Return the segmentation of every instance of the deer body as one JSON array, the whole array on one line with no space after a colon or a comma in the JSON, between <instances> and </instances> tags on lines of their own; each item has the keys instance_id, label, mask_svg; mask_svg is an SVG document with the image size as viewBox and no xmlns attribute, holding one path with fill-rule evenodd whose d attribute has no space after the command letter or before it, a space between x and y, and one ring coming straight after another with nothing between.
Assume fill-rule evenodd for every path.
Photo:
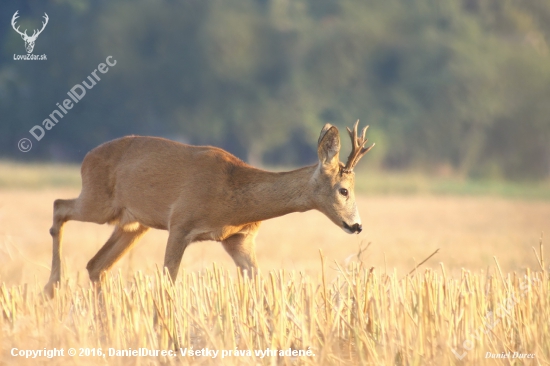
<instances>
[{"instance_id":1,"label":"deer body","mask_svg":"<svg viewBox=\"0 0 550 366\"><path fill-rule=\"evenodd\" d=\"M329 125L323 129L319 142L319 163L288 172L270 172L252 167L222 149L206 146L191 146L156 137L124 137L101 145L87 154L82 164L82 192L75 200L55 200L53 225L50 230L53 240L52 272L45 290L51 296L56 283L60 281L61 273L60 257L63 226L66 221L73 220L116 225L112 236L87 265L91 281L98 281L102 273L109 269L150 228L169 230L169 236L164 264L175 281L184 250L192 242L206 240L220 241L238 266L249 271L257 267L254 240L261 221L291 213L316 209L324 213L335 223L349 233L362 231L353 193L354 177L338 160L340 144L337 128Z\"/></svg>"}]
</instances>

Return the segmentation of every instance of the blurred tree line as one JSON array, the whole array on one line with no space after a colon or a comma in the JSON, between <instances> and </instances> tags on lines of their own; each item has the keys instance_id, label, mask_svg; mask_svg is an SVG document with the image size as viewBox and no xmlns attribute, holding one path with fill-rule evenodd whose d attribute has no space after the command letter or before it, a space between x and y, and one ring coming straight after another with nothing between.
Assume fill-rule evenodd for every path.
<instances>
[{"instance_id":1,"label":"blurred tree line","mask_svg":"<svg viewBox=\"0 0 550 366\"><path fill-rule=\"evenodd\" d=\"M370 140L378 143L369 158L370 164L390 169L418 169L435 172L448 170L464 176L523 179L544 178L550 176L550 2L541 0L200 0L4 0L0 12L0 155L8 158L42 160L78 160L93 147L112 138L128 134L159 135L192 143L220 145L248 162L291 165L315 162L317 136L324 122L342 127L352 125L356 119L371 125ZM110 54L118 62L86 96L26 155L17 150L17 141L34 125L39 125L67 96L69 89L82 81ZM47 54L48 61L14 61L13 54L25 54L21 37L11 29L10 20L16 9L22 17L17 21L24 28L39 28L42 14L48 13L51 22L37 40L34 54ZM344 155L350 144L344 136Z\"/></svg>"}]
</instances>

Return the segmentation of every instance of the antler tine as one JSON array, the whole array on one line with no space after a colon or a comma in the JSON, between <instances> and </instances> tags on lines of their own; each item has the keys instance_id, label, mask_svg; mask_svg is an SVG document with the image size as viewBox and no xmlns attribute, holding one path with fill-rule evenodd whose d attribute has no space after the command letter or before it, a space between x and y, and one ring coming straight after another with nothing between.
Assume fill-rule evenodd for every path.
<instances>
[{"instance_id":1,"label":"antler tine","mask_svg":"<svg viewBox=\"0 0 550 366\"><path fill-rule=\"evenodd\" d=\"M47 14L45 12L45 15L43 17L45 21L46 22L42 22L43 24L43 28L48 24L49 18Z\"/></svg>"},{"instance_id":2,"label":"antler tine","mask_svg":"<svg viewBox=\"0 0 550 366\"><path fill-rule=\"evenodd\" d=\"M16 20L19 18L18 11L16 11L12 18L11 24L13 29L18 33L21 35L25 34L26 36L26 29L24 33L19 30L20 25L19 27L18 25L16 29Z\"/></svg>"},{"instance_id":3,"label":"antler tine","mask_svg":"<svg viewBox=\"0 0 550 366\"><path fill-rule=\"evenodd\" d=\"M42 27L38 32L36 36L38 36L41 32L42 34L42 32L48 23L49 19L48 15L45 13L46 14L42 17L45 19L45 22L42 22ZM34 34L33 35L34 37Z\"/></svg>"},{"instance_id":4,"label":"antler tine","mask_svg":"<svg viewBox=\"0 0 550 366\"><path fill-rule=\"evenodd\" d=\"M12 18L12 25L15 25L16 18L17 19L19 18L18 11L16 11Z\"/></svg>"},{"instance_id":5,"label":"antler tine","mask_svg":"<svg viewBox=\"0 0 550 366\"><path fill-rule=\"evenodd\" d=\"M366 138L366 134L367 130L369 127L369 125L368 125L363 128L362 133L361 139L366 142L369 140L364 138Z\"/></svg>"},{"instance_id":6,"label":"antler tine","mask_svg":"<svg viewBox=\"0 0 550 366\"><path fill-rule=\"evenodd\" d=\"M351 139L352 139L352 144L354 147L356 143L357 131L359 120L357 120L353 127L353 131L351 130L347 127L346 128L349 134Z\"/></svg>"},{"instance_id":7,"label":"antler tine","mask_svg":"<svg viewBox=\"0 0 550 366\"><path fill-rule=\"evenodd\" d=\"M347 129L351 139L352 145L352 151L351 151L346 164L342 171L343 172L351 172L362 156L368 152L374 145L374 144L366 148L364 146L367 142L366 133L369 126L364 127L361 132L361 136L358 136L358 128L359 120L357 120L353 128L353 131L348 128Z\"/></svg>"}]
</instances>

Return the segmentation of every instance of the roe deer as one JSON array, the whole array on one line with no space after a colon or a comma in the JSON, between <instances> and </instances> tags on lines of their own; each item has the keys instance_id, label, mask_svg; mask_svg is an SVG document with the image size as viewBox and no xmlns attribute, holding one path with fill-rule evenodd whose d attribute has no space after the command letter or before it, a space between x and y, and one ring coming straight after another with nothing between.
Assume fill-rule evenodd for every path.
<instances>
[{"instance_id":1,"label":"roe deer","mask_svg":"<svg viewBox=\"0 0 550 366\"><path fill-rule=\"evenodd\" d=\"M348 233L360 233L362 228L354 196L354 167L362 156L375 145L365 148L367 125L359 137L357 133L358 120L353 130L347 129L352 141L352 150L345 165L339 162L340 139L337 127L326 124L322 130L318 142L318 164L287 172L269 172L252 167L222 149L208 146L191 146L160 138L131 136L117 139L103 144L89 152L84 159L81 168L82 190L78 198L69 200L59 199L54 202L53 225L50 231L53 241L53 253L51 275L45 291L50 297L61 276L61 243L64 223L70 220L116 225L112 235L87 265L90 280L99 281L101 275L115 264L149 228L168 230L169 236L163 262L174 282L184 251L189 244L196 241L210 240L219 241L237 265L249 273L256 267L255 240L261 221L294 212L302 212L315 209L323 213L338 226Z\"/></svg>"}]
</instances>

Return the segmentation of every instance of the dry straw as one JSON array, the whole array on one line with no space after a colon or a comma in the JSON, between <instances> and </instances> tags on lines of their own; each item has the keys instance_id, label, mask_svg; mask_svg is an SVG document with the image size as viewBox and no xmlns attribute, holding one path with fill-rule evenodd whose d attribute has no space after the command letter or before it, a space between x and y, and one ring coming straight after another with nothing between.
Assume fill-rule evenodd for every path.
<instances>
[{"instance_id":1,"label":"dry straw","mask_svg":"<svg viewBox=\"0 0 550 366\"><path fill-rule=\"evenodd\" d=\"M216 365L403 365L506 364L548 364L550 360L550 297L548 277L545 272L528 270L523 274L472 273L464 270L458 279L449 278L441 265L441 272L432 269L418 270L401 280L395 273L381 274L357 261L335 268L339 272L331 283L325 277L325 258L321 257L324 272L318 280L299 273L282 271L255 275L251 278L239 274L235 276L217 266L199 273L182 272L180 280L173 284L160 270L153 276L146 276L139 272L127 281L120 275L107 275L100 290L64 283L51 301L44 299L39 286L1 286L0 293L0 364L35 364L46 361L50 364L149 364L154 363ZM103 353L108 353L109 348L124 350L141 348L178 351L178 357L149 356L145 357L65 357L35 360L10 356L11 349L49 349L54 348L101 348ZM487 352L494 354L513 352L537 355L535 360L486 359ZM179 348L219 350L218 357L181 356ZM302 356L256 355L254 350L302 351ZM232 353L222 359L221 350Z\"/></svg>"}]
</instances>

